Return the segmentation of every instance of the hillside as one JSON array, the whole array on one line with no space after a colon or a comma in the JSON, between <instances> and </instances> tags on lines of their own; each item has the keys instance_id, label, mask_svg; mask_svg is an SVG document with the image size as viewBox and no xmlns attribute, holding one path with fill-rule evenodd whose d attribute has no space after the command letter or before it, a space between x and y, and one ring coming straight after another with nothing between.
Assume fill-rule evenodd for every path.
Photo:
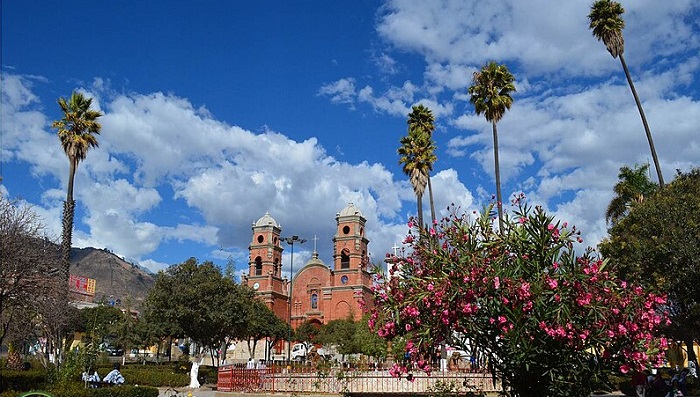
<instances>
[{"instance_id":1,"label":"hillside","mask_svg":"<svg viewBox=\"0 0 700 397\"><path fill-rule=\"evenodd\" d=\"M88 248L73 248L71 252L71 263L70 274L96 279L95 303L103 299L107 301L112 299L121 301L124 306L130 298L136 307L147 295L154 284L154 276L135 265L125 261L107 250Z\"/></svg>"}]
</instances>

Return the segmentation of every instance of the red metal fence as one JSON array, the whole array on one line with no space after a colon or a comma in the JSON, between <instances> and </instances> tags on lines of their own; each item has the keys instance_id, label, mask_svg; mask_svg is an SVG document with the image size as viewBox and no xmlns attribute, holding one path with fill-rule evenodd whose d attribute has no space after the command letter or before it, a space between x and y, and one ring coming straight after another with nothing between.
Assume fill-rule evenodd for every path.
<instances>
[{"instance_id":1,"label":"red metal fence","mask_svg":"<svg viewBox=\"0 0 700 397\"><path fill-rule=\"evenodd\" d=\"M291 371L284 367L273 367L262 369L248 369L238 366L228 365L219 367L217 390L222 391L285 393L317 392L322 393L377 393L386 394L397 393L404 394L425 393L437 387L448 387L455 391L502 391L500 382L494 382L490 374L481 372L463 372L455 371L411 374L410 379L393 377L386 371L363 371L334 368L325 370L308 368Z\"/></svg>"}]
</instances>

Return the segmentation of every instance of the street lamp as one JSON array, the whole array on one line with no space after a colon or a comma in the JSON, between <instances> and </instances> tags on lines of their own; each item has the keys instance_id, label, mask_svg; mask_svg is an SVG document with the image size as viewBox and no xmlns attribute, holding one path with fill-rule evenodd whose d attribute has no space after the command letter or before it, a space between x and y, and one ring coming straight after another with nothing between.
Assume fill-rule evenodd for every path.
<instances>
[{"instance_id":1,"label":"street lamp","mask_svg":"<svg viewBox=\"0 0 700 397\"><path fill-rule=\"evenodd\" d=\"M294 242L298 242L300 244L304 243L306 240L301 238L297 235L290 237L282 238L286 243L291 246L290 272L289 291L289 323L288 338L287 361L288 363L291 362L291 358L292 326L292 290L293 268Z\"/></svg>"}]
</instances>

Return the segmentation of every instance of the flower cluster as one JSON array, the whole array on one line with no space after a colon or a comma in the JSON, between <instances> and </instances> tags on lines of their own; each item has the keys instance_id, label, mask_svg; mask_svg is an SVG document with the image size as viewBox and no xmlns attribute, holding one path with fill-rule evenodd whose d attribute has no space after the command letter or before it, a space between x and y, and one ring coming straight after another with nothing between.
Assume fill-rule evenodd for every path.
<instances>
[{"instance_id":1,"label":"flower cluster","mask_svg":"<svg viewBox=\"0 0 700 397\"><path fill-rule=\"evenodd\" d=\"M455 334L467 336L480 350L488 353L491 364L507 385L515 389L534 387L540 395L555 395L573 383L581 384L575 393L590 394L583 382L605 368L617 368L620 372L643 368L662 359L661 350L665 341L657 336L658 327L669 323L665 297L649 293L620 279L590 250L577 257L573 249L574 243L580 240L580 232L566 223L557 222L540 207L530 208L518 197L514 220L506 218L504 230L496 231L489 209L477 218L451 210L450 215L429 230L419 230L406 239L411 254L404 258L396 258L390 269L388 278L375 286L370 326L383 338L406 341L404 351L391 372L397 376L415 369L430 370L429 359L439 345L452 339ZM557 357L557 365L552 365L552 357Z\"/></svg>"}]
</instances>

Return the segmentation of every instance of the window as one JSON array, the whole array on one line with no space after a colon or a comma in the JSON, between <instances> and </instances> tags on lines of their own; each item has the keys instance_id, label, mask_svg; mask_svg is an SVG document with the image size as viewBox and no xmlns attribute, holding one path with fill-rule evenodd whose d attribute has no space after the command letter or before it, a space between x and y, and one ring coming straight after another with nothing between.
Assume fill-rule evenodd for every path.
<instances>
[{"instance_id":1,"label":"window","mask_svg":"<svg viewBox=\"0 0 700 397\"><path fill-rule=\"evenodd\" d=\"M257 238L257 242L260 244L264 242L264 237L263 235L259 235Z\"/></svg>"},{"instance_id":2,"label":"window","mask_svg":"<svg viewBox=\"0 0 700 397\"><path fill-rule=\"evenodd\" d=\"M349 250L346 248L344 248L341 253L341 269L349 269L350 267L350 263Z\"/></svg>"},{"instance_id":3,"label":"window","mask_svg":"<svg viewBox=\"0 0 700 397\"><path fill-rule=\"evenodd\" d=\"M279 274L279 265L278 260L279 259L275 258L273 263L273 267L274 271L273 270L273 275L278 276Z\"/></svg>"},{"instance_id":4,"label":"window","mask_svg":"<svg viewBox=\"0 0 700 397\"><path fill-rule=\"evenodd\" d=\"M261 257L257 256L255 260L255 275L258 276L262 275L263 266Z\"/></svg>"},{"instance_id":5,"label":"window","mask_svg":"<svg viewBox=\"0 0 700 397\"><path fill-rule=\"evenodd\" d=\"M344 226L342 230L343 234L347 235L348 234L350 233L350 227L346 225L347 226Z\"/></svg>"},{"instance_id":6,"label":"window","mask_svg":"<svg viewBox=\"0 0 700 397\"><path fill-rule=\"evenodd\" d=\"M317 309L318 307L318 295L315 293L314 292L311 296L311 308L313 309Z\"/></svg>"}]
</instances>

